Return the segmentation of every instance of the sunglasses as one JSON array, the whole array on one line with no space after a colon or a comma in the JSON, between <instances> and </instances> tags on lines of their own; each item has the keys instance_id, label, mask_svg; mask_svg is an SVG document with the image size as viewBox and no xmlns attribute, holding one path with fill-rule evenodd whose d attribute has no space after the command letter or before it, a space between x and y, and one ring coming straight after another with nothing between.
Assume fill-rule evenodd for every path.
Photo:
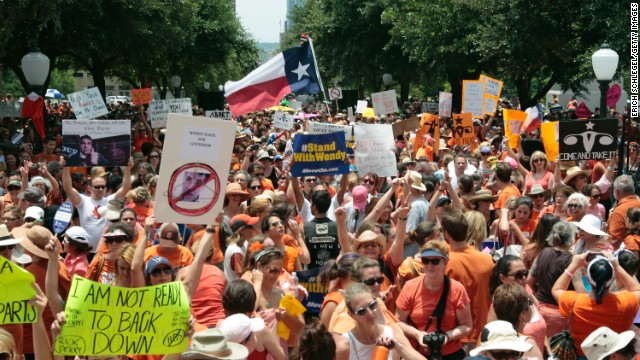
<instances>
[{"instance_id":1,"label":"sunglasses","mask_svg":"<svg viewBox=\"0 0 640 360\"><path fill-rule=\"evenodd\" d=\"M6 245L4 246L0 246L0 251L4 251L8 249L10 250L14 250L16 246L14 245Z\"/></svg>"},{"instance_id":2,"label":"sunglasses","mask_svg":"<svg viewBox=\"0 0 640 360\"><path fill-rule=\"evenodd\" d=\"M281 225L285 225L280 221L275 221L270 224L272 227Z\"/></svg>"},{"instance_id":3,"label":"sunglasses","mask_svg":"<svg viewBox=\"0 0 640 360\"><path fill-rule=\"evenodd\" d=\"M7 352L3 352L1 353L0 354L0 360L11 360L13 357L11 353Z\"/></svg>"},{"instance_id":4,"label":"sunglasses","mask_svg":"<svg viewBox=\"0 0 640 360\"><path fill-rule=\"evenodd\" d=\"M567 204L567 207L572 209L581 208L582 208L582 206L578 204L573 204L573 203L571 204Z\"/></svg>"},{"instance_id":5,"label":"sunglasses","mask_svg":"<svg viewBox=\"0 0 640 360\"><path fill-rule=\"evenodd\" d=\"M260 185L253 185L255 186L250 186L250 189L253 190L257 190L262 189L262 186Z\"/></svg>"},{"instance_id":6,"label":"sunglasses","mask_svg":"<svg viewBox=\"0 0 640 360\"><path fill-rule=\"evenodd\" d=\"M594 199L599 199L601 198L601 194L597 194L595 195L591 195L590 197Z\"/></svg>"},{"instance_id":7,"label":"sunglasses","mask_svg":"<svg viewBox=\"0 0 640 360\"><path fill-rule=\"evenodd\" d=\"M159 158L159 155L150 155L149 158L151 159L155 158Z\"/></svg>"},{"instance_id":8,"label":"sunglasses","mask_svg":"<svg viewBox=\"0 0 640 360\"><path fill-rule=\"evenodd\" d=\"M431 264L435 266L439 265L442 259L440 258L430 258L422 257L421 260L422 264L425 265Z\"/></svg>"},{"instance_id":9,"label":"sunglasses","mask_svg":"<svg viewBox=\"0 0 640 360\"><path fill-rule=\"evenodd\" d=\"M378 304L376 300L372 300L367 306L363 307L360 308L354 311L355 314L361 317L365 316L370 310L372 313L376 311L378 307Z\"/></svg>"},{"instance_id":10,"label":"sunglasses","mask_svg":"<svg viewBox=\"0 0 640 360\"><path fill-rule=\"evenodd\" d=\"M542 193L540 194L530 194L529 196L532 198L543 198L544 196L544 194Z\"/></svg>"},{"instance_id":11,"label":"sunglasses","mask_svg":"<svg viewBox=\"0 0 640 360\"><path fill-rule=\"evenodd\" d=\"M534 159L533 161L534 163L545 162L545 160L543 159L537 158L539 159Z\"/></svg>"},{"instance_id":12,"label":"sunglasses","mask_svg":"<svg viewBox=\"0 0 640 360\"><path fill-rule=\"evenodd\" d=\"M491 354L494 359L498 360L515 359L519 359L522 357L523 353L515 351L490 351Z\"/></svg>"},{"instance_id":13,"label":"sunglasses","mask_svg":"<svg viewBox=\"0 0 640 360\"><path fill-rule=\"evenodd\" d=\"M153 270L150 274L151 276L156 277L160 276L162 274L167 275L171 275L173 274L173 270L171 268L167 267L163 267L161 268L157 268Z\"/></svg>"},{"instance_id":14,"label":"sunglasses","mask_svg":"<svg viewBox=\"0 0 640 360\"><path fill-rule=\"evenodd\" d=\"M380 276L381 277L376 277L368 279L362 281L365 285L370 286L372 286L376 284L382 284L384 280L384 277Z\"/></svg>"},{"instance_id":15,"label":"sunglasses","mask_svg":"<svg viewBox=\"0 0 640 360\"><path fill-rule=\"evenodd\" d=\"M110 237L105 237L105 242L106 244L115 243L119 243L123 242L128 238L125 236L112 236Z\"/></svg>"},{"instance_id":16,"label":"sunglasses","mask_svg":"<svg viewBox=\"0 0 640 360\"><path fill-rule=\"evenodd\" d=\"M18 186L8 186L8 190L11 191L21 190L20 189L20 187Z\"/></svg>"},{"instance_id":17,"label":"sunglasses","mask_svg":"<svg viewBox=\"0 0 640 360\"><path fill-rule=\"evenodd\" d=\"M264 173L255 173L254 175L257 177L263 177L264 175Z\"/></svg>"},{"instance_id":18,"label":"sunglasses","mask_svg":"<svg viewBox=\"0 0 640 360\"><path fill-rule=\"evenodd\" d=\"M5 222L6 222L19 220L20 219L16 217L16 218L5 217L1 219Z\"/></svg>"},{"instance_id":19,"label":"sunglasses","mask_svg":"<svg viewBox=\"0 0 640 360\"><path fill-rule=\"evenodd\" d=\"M106 189L106 185L94 185L93 188L97 190L101 190Z\"/></svg>"},{"instance_id":20,"label":"sunglasses","mask_svg":"<svg viewBox=\"0 0 640 360\"><path fill-rule=\"evenodd\" d=\"M311 179L307 178L306 180L305 178L305 182L310 183L316 182L318 180L316 179Z\"/></svg>"},{"instance_id":21,"label":"sunglasses","mask_svg":"<svg viewBox=\"0 0 640 360\"><path fill-rule=\"evenodd\" d=\"M483 156L488 156L492 154L489 152L481 152L482 157Z\"/></svg>"},{"instance_id":22,"label":"sunglasses","mask_svg":"<svg viewBox=\"0 0 640 360\"><path fill-rule=\"evenodd\" d=\"M284 270L280 268L281 269L273 268L265 268L268 272L269 274L274 275L280 275L284 273Z\"/></svg>"},{"instance_id":23,"label":"sunglasses","mask_svg":"<svg viewBox=\"0 0 640 360\"><path fill-rule=\"evenodd\" d=\"M525 269L517 272L513 274L509 274L508 276L512 276L513 277L517 280L522 280L526 278L528 276L529 272L529 271Z\"/></svg>"},{"instance_id":24,"label":"sunglasses","mask_svg":"<svg viewBox=\"0 0 640 360\"><path fill-rule=\"evenodd\" d=\"M281 180L286 180L287 179L286 176L282 176L278 179Z\"/></svg>"},{"instance_id":25,"label":"sunglasses","mask_svg":"<svg viewBox=\"0 0 640 360\"><path fill-rule=\"evenodd\" d=\"M363 184L372 184L372 185L376 183L376 181L371 179L363 179Z\"/></svg>"}]
</instances>

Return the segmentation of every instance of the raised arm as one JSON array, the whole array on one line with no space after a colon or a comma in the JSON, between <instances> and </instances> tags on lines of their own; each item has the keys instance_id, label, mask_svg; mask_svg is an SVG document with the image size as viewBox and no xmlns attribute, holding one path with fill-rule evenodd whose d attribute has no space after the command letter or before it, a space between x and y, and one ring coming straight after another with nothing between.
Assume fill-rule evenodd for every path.
<instances>
[{"instance_id":1,"label":"raised arm","mask_svg":"<svg viewBox=\"0 0 640 360\"><path fill-rule=\"evenodd\" d=\"M183 282L187 294L190 300L198 287L204 264L211 251L213 244L212 238L215 231L215 226L222 222L223 213L221 212L217 218L215 224L206 227L205 233L198 244L198 248L196 251L196 255Z\"/></svg>"},{"instance_id":2,"label":"raised arm","mask_svg":"<svg viewBox=\"0 0 640 360\"><path fill-rule=\"evenodd\" d=\"M391 262L394 267L399 267L403 260L404 246L404 239L406 235L406 231L407 221L410 210L410 205L408 201L408 197L405 198L398 212L398 218L396 230L395 240L393 241L389 250Z\"/></svg>"},{"instance_id":3,"label":"raised arm","mask_svg":"<svg viewBox=\"0 0 640 360\"><path fill-rule=\"evenodd\" d=\"M304 240L302 232L303 232L297 222L293 219L289 219L286 225L289 230L294 238L296 242L302 251L302 253L299 253L297 260L299 260L300 264L303 265L309 264L311 262L310 253Z\"/></svg>"},{"instance_id":4,"label":"raised arm","mask_svg":"<svg viewBox=\"0 0 640 360\"><path fill-rule=\"evenodd\" d=\"M139 241L136 246L132 260L131 267L131 287L133 288L146 286L146 281L144 273L144 268L145 264L144 260L144 256L147 244L147 241ZM152 229L155 224L155 217L147 217L145 220L145 228L150 226Z\"/></svg>"},{"instance_id":5,"label":"raised arm","mask_svg":"<svg viewBox=\"0 0 640 360\"><path fill-rule=\"evenodd\" d=\"M352 251L351 246L349 240L349 235L346 223L346 210L342 207L338 207L340 208L335 209L335 214L338 231L338 238L339 244L341 248L341 255L345 254Z\"/></svg>"},{"instance_id":6,"label":"raised arm","mask_svg":"<svg viewBox=\"0 0 640 360\"><path fill-rule=\"evenodd\" d=\"M339 205L342 205L344 201L344 196L346 192L348 185L348 174L343 174L336 194L337 201Z\"/></svg>"},{"instance_id":7,"label":"raised arm","mask_svg":"<svg viewBox=\"0 0 640 360\"><path fill-rule=\"evenodd\" d=\"M47 304L47 297L36 283L32 283L36 291L36 296L29 302L37 308L38 314L38 318L36 322L32 324L33 346L35 359L42 360L52 360L52 353L51 344L45 327L43 314Z\"/></svg>"},{"instance_id":8,"label":"raised arm","mask_svg":"<svg viewBox=\"0 0 640 360\"><path fill-rule=\"evenodd\" d=\"M71 201L74 206L77 206L81 201L81 196L79 192L73 187L72 182L70 168L66 166L66 162L62 156L60 158L60 164L63 168L62 178L63 188L65 192Z\"/></svg>"},{"instance_id":9,"label":"raised arm","mask_svg":"<svg viewBox=\"0 0 640 360\"><path fill-rule=\"evenodd\" d=\"M579 255L574 255L570 264L569 265L556 281L551 290L553 298L558 302L562 294L567 290L576 271L581 268L587 266L587 256L589 255L589 251Z\"/></svg>"},{"instance_id":10,"label":"raised arm","mask_svg":"<svg viewBox=\"0 0 640 360\"><path fill-rule=\"evenodd\" d=\"M291 176L291 179L289 187L293 192L294 200L297 212L301 210L304 204L304 196L300 187L299 179L297 177Z\"/></svg>"},{"instance_id":11,"label":"raised arm","mask_svg":"<svg viewBox=\"0 0 640 360\"><path fill-rule=\"evenodd\" d=\"M392 181L392 185L378 201L371 212L365 217L364 221L370 221L377 222L379 218L382 214L387 205L389 204L393 195L402 183L402 179L397 178Z\"/></svg>"},{"instance_id":12,"label":"raised arm","mask_svg":"<svg viewBox=\"0 0 640 360\"><path fill-rule=\"evenodd\" d=\"M115 199L125 199L126 195L131 188L131 170L134 165L133 159L130 158L128 163L124 170L123 175L123 180L121 186L115 194Z\"/></svg>"},{"instance_id":13,"label":"raised arm","mask_svg":"<svg viewBox=\"0 0 640 360\"><path fill-rule=\"evenodd\" d=\"M52 187L51 192L51 198L53 199L57 199L60 195L60 187L58 182L49 172L45 163L41 162L42 163L38 163L38 170L42 176L49 180L49 183L50 181Z\"/></svg>"},{"instance_id":14,"label":"raised arm","mask_svg":"<svg viewBox=\"0 0 640 360\"><path fill-rule=\"evenodd\" d=\"M58 241L56 238L52 237L44 248L48 255L48 262L45 280L45 289L50 308L53 314L55 314L64 311L65 302L58 292L59 277L58 273L59 267L58 261L59 257L59 252Z\"/></svg>"}]
</instances>

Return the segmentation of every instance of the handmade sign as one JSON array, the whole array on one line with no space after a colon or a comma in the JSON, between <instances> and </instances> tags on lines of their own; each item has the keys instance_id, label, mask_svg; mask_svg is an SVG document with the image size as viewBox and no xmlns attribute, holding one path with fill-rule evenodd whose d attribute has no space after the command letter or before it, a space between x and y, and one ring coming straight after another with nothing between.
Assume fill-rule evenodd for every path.
<instances>
[{"instance_id":1,"label":"handmade sign","mask_svg":"<svg viewBox=\"0 0 640 360\"><path fill-rule=\"evenodd\" d=\"M338 100L343 98L342 89L343 88L337 87L333 87L335 88L330 88L328 89L329 97L332 100Z\"/></svg>"},{"instance_id":2,"label":"handmade sign","mask_svg":"<svg viewBox=\"0 0 640 360\"><path fill-rule=\"evenodd\" d=\"M0 299L0 325L5 324L33 323L37 321L37 308L28 302L36 295L36 291L33 285L35 281L34 275L23 269L9 260L0 255Z\"/></svg>"},{"instance_id":3,"label":"handmade sign","mask_svg":"<svg viewBox=\"0 0 640 360\"><path fill-rule=\"evenodd\" d=\"M300 302L291 295L287 293L287 295L280 299L279 308L283 309L292 316L296 317L304 313L306 309ZM288 326L284 321L278 321L277 328L277 333L278 337L288 341L292 330Z\"/></svg>"},{"instance_id":4,"label":"handmade sign","mask_svg":"<svg viewBox=\"0 0 640 360\"><path fill-rule=\"evenodd\" d=\"M484 75L480 75L479 80L485 82L484 107L484 113L489 115L493 115L495 113L499 100L503 86L503 82L499 80L494 79Z\"/></svg>"},{"instance_id":5,"label":"handmade sign","mask_svg":"<svg viewBox=\"0 0 640 360\"><path fill-rule=\"evenodd\" d=\"M420 119L420 126L425 129L426 133L432 133L435 129L439 127L439 120L438 115L436 115L428 113L423 113L421 118Z\"/></svg>"},{"instance_id":6,"label":"handmade sign","mask_svg":"<svg viewBox=\"0 0 640 360\"><path fill-rule=\"evenodd\" d=\"M396 137L399 135L403 135L405 131L412 131L418 129L420 126L420 119L417 117L411 117L411 118L397 122L392 125L393 136Z\"/></svg>"},{"instance_id":7,"label":"handmade sign","mask_svg":"<svg viewBox=\"0 0 640 360\"><path fill-rule=\"evenodd\" d=\"M295 162L291 170L291 175L296 177L313 176L319 176L341 174L347 174L349 171L349 167L345 161L347 157L345 138L342 133L331 133L329 134L318 134L314 135L298 134L295 135L293 145L294 158Z\"/></svg>"},{"instance_id":8,"label":"handmade sign","mask_svg":"<svg viewBox=\"0 0 640 360\"><path fill-rule=\"evenodd\" d=\"M236 122L174 114L169 114L159 179L155 201L154 214L158 222L171 222L197 224L209 224L218 214L223 206L224 196L229 169L232 149L235 137Z\"/></svg>"},{"instance_id":9,"label":"handmade sign","mask_svg":"<svg viewBox=\"0 0 640 360\"><path fill-rule=\"evenodd\" d=\"M358 113L362 114L364 111L368 106L368 104L366 100L358 100L357 103L355 112Z\"/></svg>"},{"instance_id":10,"label":"handmade sign","mask_svg":"<svg viewBox=\"0 0 640 360\"><path fill-rule=\"evenodd\" d=\"M53 226L54 234L59 234L63 232L69 224L72 217L73 212L73 208L72 203L67 201L60 205L54 216Z\"/></svg>"},{"instance_id":11,"label":"handmade sign","mask_svg":"<svg viewBox=\"0 0 640 360\"><path fill-rule=\"evenodd\" d=\"M66 166L71 167L116 166L127 166L131 153L131 125L130 120L63 120L62 125L63 142L61 150L66 162Z\"/></svg>"},{"instance_id":12,"label":"handmade sign","mask_svg":"<svg viewBox=\"0 0 640 360\"><path fill-rule=\"evenodd\" d=\"M453 135L455 142L456 146L471 145L475 140L475 136L473 126L472 113L463 113L461 114L453 114Z\"/></svg>"},{"instance_id":13,"label":"handmade sign","mask_svg":"<svg viewBox=\"0 0 640 360\"><path fill-rule=\"evenodd\" d=\"M439 92L439 112L438 114L443 117L451 117L452 107L452 93L444 92Z\"/></svg>"},{"instance_id":14,"label":"handmade sign","mask_svg":"<svg viewBox=\"0 0 640 360\"><path fill-rule=\"evenodd\" d=\"M148 117L153 128L165 128L167 124L168 113L173 113L187 115L192 115L192 106L190 98L180 98L176 99L156 100L150 102L148 112Z\"/></svg>"},{"instance_id":15,"label":"handmade sign","mask_svg":"<svg viewBox=\"0 0 640 360\"><path fill-rule=\"evenodd\" d=\"M581 119L588 119L591 117L592 113L590 109L587 106L585 102L581 102L575 111L576 115Z\"/></svg>"},{"instance_id":16,"label":"handmade sign","mask_svg":"<svg viewBox=\"0 0 640 360\"><path fill-rule=\"evenodd\" d=\"M356 151L357 166L358 172L361 177L368 173L373 171L380 176L397 176L397 164L394 150L395 148L395 143L391 125L383 124L359 124L355 125Z\"/></svg>"},{"instance_id":17,"label":"handmade sign","mask_svg":"<svg viewBox=\"0 0 640 360\"><path fill-rule=\"evenodd\" d=\"M559 131L558 127L559 121L553 122L545 122L541 124L541 138L544 146L545 152L550 162L554 162L558 156L559 150Z\"/></svg>"},{"instance_id":18,"label":"handmade sign","mask_svg":"<svg viewBox=\"0 0 640 360\"><path fill-rule=\"evenodd\" d=\"M369 118L378 119L374 112L374 108L368 107L367 107L363 110L362 115L362 117L365 118Z\"/></svg>"},{"instance_id":19,"label":"handmade sign","mask_svg":"<svg viewBox=\"0 0 640 360\"><path fill-rule=\"evenodd\" d=\"M439 109L439 103L433 102L422 102L422 113L429 113L433 114L438 113Z\"/></svg>"},{"instance_id":20,"label":"handmade sign","mask_svg":"<svg viewBox=\"0 0 640 360\"><path fill-rule=\"evenodd\" d=\"M588 160L595 160L612 158L616 155L617 137L617 119L592 119L586 120L561 121L559 125L559 160L563 161Z\"/></svg>"},{"instance_id":21,"label":"handmade sign","mask_svg":"<svg viewBox=\"0 0 640 360\"><path fill-rule=\"evenodd\" d=\"M324 123L309 121L308 124L308 134L328 134L338 132L342 132L344 133L348 156L353 154L354 137L353 134L353 127L346 125L337 125L329 123Z\"/></svg>"},{"instance_id":22,"label":"handmade sign","mask_svg":"<svg viewBox=\"0 0 640 360\"><path fill-rule=\"evenodd\" d=\"M95 356L136 354L134 355L183 353L189 342L189 337L185 335L188 329L188 322L191 316L189 300L181 282L173 282L160 285L140 288L128 288L105 285L75 275L72 282L65 309L66 320L59 335L54 344L54 355L82 356L86 355Z\"/></svg>"},{"instance_id":23,"label":"handmade sign","mask_svg":"<svg viewBox=\"0 0 640 360\"><path fill-rule=\"evenodd\" d=\"M152 99L152 93L151 88L144 88L142 89L132 89L132 103L135 105L141 105L150 103Z\"/></svg>"},{"instance_id":24,"label":"handmade sign","mask_svg":"<svg viewBox=\"0 0 640 360\"><path fill-rule=\"evenodd\" d=\"M273 126L276 128L287 130L291 129L293 125L294 121L294 116L295 115L284 112L276 111L273 116Z\"/></svg>"},{"instance_id":25,"label":"handmade sign","mask_svg":"<svg viewBox=\"0 0 640 360\"><path fill-rule=\"evenodd\" d=\"M89 120L94 119L100 116L107 115L109 112L104 101L104 100L97 87L95 87L69 94L68 95L68 99L78 120Z\"/></svg>"},{"instance_id":26,"label":"handmade sign","mask_svg":"<svg viewBox=\"0 0 640 360\"><path fill-rule=\"evenodd\" d=\"M232 116L231 111L227 110L207 110L209 111L205 111L205 116L209 118L213 118L225 120L230 121L232 120Z\"/></svg>"},{"instance_id":27,"label":"handmade sign","mask_svg":"<svg viewBox=\"0 0 640 360\"><path fill-rule=\"evenodd\" d=\"M607 93L607 106L610 108L614 108L619 100L621 96L621 87L617 84L613 84L609 89Z\"/></svg>"},{"instance_id":28,"label":"handmade sign","mask_svg":"<svg viewBox=\"0 0 640 360\"><path fill-rule=\"evenodd\" d=\"M374 93L371 96L375 115L379 116L393 113L397 113L398 110L396 93L394 89L382 92Z\"/></svg>"},{"instance_id":29,"label":"handmade sign","mask_svg":"<svg viewBox=\"0 0 640 360\"><path fill-rule=\"evenodd\" d=\"M303 286L308 291L309 295L302 303L306 308L307 312L313 314L319 314L325 296L328 292L328 286L321 283L318 279L321 267L318 267L313 269L301 271L297 271L296 273L299 280L299 285Z\"/></svg>"},{"instance_id":30,"label":"handmade sign","mask_svg":"<svg viewBox=\"0 0 640 360\"><path fill-rule=\"evenodd\" d=\"M462 113L471 113L473 117L481 117L484 113L484 106L485 82L481 81L463 80L462 97Z\"/></svg>"},{"instance_id":31,"label":"handmade sign","mask_svg":"<svg viewBox=\"0 0 640 360\"><path fill-rule=\"evenodd\" d=\"M517 148L518 143L520 136L520 132L524 124L527 119L528 115L527 113L522 111L509 109L503 109L503 117L505 125L505 135L507 135L509 140L509 146L512 148Z\"/></svg>"}]
</instances>

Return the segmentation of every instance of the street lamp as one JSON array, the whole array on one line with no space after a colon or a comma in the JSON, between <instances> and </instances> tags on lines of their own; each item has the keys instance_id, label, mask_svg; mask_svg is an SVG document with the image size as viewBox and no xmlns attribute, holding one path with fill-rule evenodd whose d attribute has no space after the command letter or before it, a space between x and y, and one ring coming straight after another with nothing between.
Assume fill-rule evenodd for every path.
<instances>
[{"instance_id":1,"label":"street lamp","mask_svg":"<svg viewBox=\"0 0 640 360\"><path fill-rule=\"evenodd\" d=\"M388 90L393 83L393 79L392 75L388 73L384 73L382 77L383 83L385 86L386 90Z\"/></svg>"},{"instance_id":2,"label":"street lamp","mask_svg":"<svg viewBox=\"0 0 640 360\"><path fill-rule=\"evenodd\" d=\"M21 63L22 71L27 82L31 87L34 92L41 96L44 96L46 92L44 85L48 76L50 68L50 61L48 57L41 52L39 48L35 47L32 47L29 53L23 56ZM47 110L43 102L43 110L42 119L37 116L32 116L31 120L35 128L40 133L41 138L36 136L36 151L39 152L42 150L42 140L48 132L45 128L45 124L48 129L48 119Z\"/></svg>"},{"instance_id":3,"label":"street lamp","mask_svg":"<svg viewBox=\"0 0 640 360\"><path fill-rule=\"evenodd\" d=\"M224 91L224 86L223 85L219 85L218 87L219 91Z\"/></svg>"},{"instance_id":4,"label":"street lamp","mask_svg":"<svg viewBox=\"0 0 640 360\"><path fill-rule=\"evenodd\" d=\"M592 55L592 64L594 72L600 88L600 118L607 118L608 113L607 100L607 95L610 83L617 69L619 57L617 53L613 50L611 48L609 44L605 42L600 46L602 47ZM619 150L618 169L620 175L623 172L624 160L625 125L623 119L621 130L621 136L619 144Z\"/></svg>"},{"instance_id":5,"label":"street lamp","mask_svg":"<svg viewBox=\"0 0 640 360\"><path fill-rule=\"evenodd\" d=\"M178 75L173 75L171 78L171 83L174 89L174 94L176 98L179 98L180 97L180 93L181 77Z\"/></svg>"},{"instance_id":6,"label":"street lamp","mask_svg":"<svg viewBox=\"0 0 640 360\"><path fill-rule=\"evenodd\" d=\"M210 83L208 82L204 82L203 85L203 87L207 92L210 88Z\"/></svg>"}]
</instances>

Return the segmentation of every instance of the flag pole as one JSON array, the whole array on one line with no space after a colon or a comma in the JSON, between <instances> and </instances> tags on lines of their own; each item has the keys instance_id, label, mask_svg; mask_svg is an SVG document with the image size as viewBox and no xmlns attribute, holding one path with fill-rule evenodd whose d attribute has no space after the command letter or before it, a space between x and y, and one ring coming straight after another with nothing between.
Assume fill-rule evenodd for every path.
<instances>
[{"instance_id":1,"label":"flag pole","mask_svg":"<svg viewBox=\"0 0 640 360\"><path fill-rule=\"evenodd\" d=\"M316 76L317 76L320 88L324 98L324 101L327 102L328 98L327 94L325 94L323 85L319 72L318 62L317 62L313 45L312 39L310 36L306 38L308 39L313 58L315 65Z\"/></svg>"}]
</instances>

